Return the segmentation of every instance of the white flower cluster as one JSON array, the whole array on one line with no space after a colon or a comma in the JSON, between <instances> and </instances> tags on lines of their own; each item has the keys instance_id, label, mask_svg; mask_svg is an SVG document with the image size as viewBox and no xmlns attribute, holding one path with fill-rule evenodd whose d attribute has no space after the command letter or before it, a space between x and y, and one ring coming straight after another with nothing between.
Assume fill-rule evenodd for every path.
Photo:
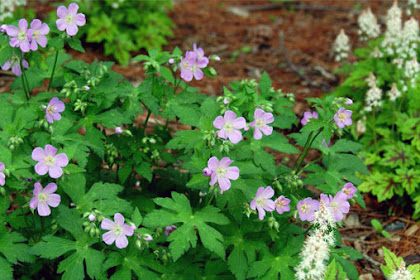
<instances>
[{"instance_id":1,"label":"white flower cluster","mask_svg":"<svg viewBox=\"0 0 420 280\"><path fill-rule=\"evenodd\" d=\"M319 210L315 214L315 219L312 223L317 227L309 233L309 235L305 241L303 248L300 254L301 261L296 268L296 278L299 280L323 280L326 269L330 251L330 246L334 246L335 238L332 229L336 228L331 213L321 199Z\"/></svg>"},{"instance_id":2,"label":"white flower cluster","mask_svg":"<svg viewBox=\"0 0 420 280\"><path fill-rule=\"evenodd\" d=\"M349 38L345 33L343 29L341 29L339 34L336 39L333 45L333 51L335 54L335 59L336 61L340 61L348 57L348 53L350 50L350 42Z\"/></svg>"},{"instance_id":3,"label":"white flower cluster","mask_svg":"<svg viewBox=\"0 0 420 280\"><path fill-rule=\"evenodd\" d=\"M0 22L2 22L7 18L11 18L16 7L25 5L27 4L27 0L1 0L0 3Z\"/></svg>"},{"instance_id":4,"label":"white flower cluster","mask_svg":"<svg viewBox=\"0 0 420 280\"><path fill-rule=\"evenodd\" d=\"M417 60L417 58L415 55L412 60L407 61L405 64L405 69L404 73L406 78L410 80L411 85L414 87L416 86L416 80L418 76L420 70L420 66Z\"/></svg>"},{"instance_id":5,"label":"white flower cluster","mask_svg":"<svg viewBox=\"0 0 420 280\"><path fill-rule=\"evenodd\" d=\"M367 106L363 109L368 112L369 112L373 110L373 108L380 107L382 106L382 91L378 86L377 88L377 83L376 78L373 73L370 73L370 74L367 80L367 84L368 84L370 88L366 93L365 101Z\"/></svg>"},{"instance_id":6,"label":"white flower cluster","mask_svg":"<svg viewBox=\"0 0 420 280\"><path fill-rule=\"evenodd\" d=\"M385 38L382 43L382 47L384 47L387 54L392 55L396 54L396 50L399 45L401 40L402 20L402 11L398 6L397 2L394 2L393 6L388 10L386 18L386 26L387 28L385 34Z\"/></svg>"},{"instance_id":7,"label":"white flower cluster","mask_svg":"<svg viewBox=\"0 0 420 280\"><path fill-rule=\"evenodd\" d=\"M409 270L406 269L404 261L402 261L398 269L393 272L389 277L388 279L391 280L413 280L414 278L412 274Z\"/></svg>"},{"instance_id":8,"label":"white flower cluster","mask_svg":"<svg viewBox=\"0 0 420 280\"><path fill-rule=\"evenodd\" d=\"M361 40L367 40L371 38L376 38L379 36L380 32L380 27L377 21L376 17L372 12L370 8L366 9L368 10L365 10L359 15L358 20L359 29L358 32L359 35Z\"/></svg>"},{"instance_id":9,"label":"white flower cluster","mask_svg":"<svg viewBox=\"0 0 420 280\"><path fill-rule=\"evenodd\" d=\"M388 94L390 101L394 102L395 100L401 96L401 93L398 89L395 83L393 83L390 91L388 91Z\"/></svg>"},{"instance_id":10,"label":"white flower cluster","mask_svg":"<svg viewBox=\"0 0 420 280\"><path fill-rule=\"evenodd\" d=\"M419 25L418 21L413 18L411 18L404 23L404 27L401 34L401 44L397 50L397 54L403 59L408 60L414 57L416 54L417 49L419 40Z\"/></svg>"},{"instance_id":11,"label":"white flower cluster","mask_svg":"<svg viewBox=\"0 0 420 280\"><path fill-rule=\"evenodd\" d=\"M365 133L366 129L366 116L363 116L363 118L358 120L356 124L356 130L359 136Z\"/></svg>"}]
</instances>

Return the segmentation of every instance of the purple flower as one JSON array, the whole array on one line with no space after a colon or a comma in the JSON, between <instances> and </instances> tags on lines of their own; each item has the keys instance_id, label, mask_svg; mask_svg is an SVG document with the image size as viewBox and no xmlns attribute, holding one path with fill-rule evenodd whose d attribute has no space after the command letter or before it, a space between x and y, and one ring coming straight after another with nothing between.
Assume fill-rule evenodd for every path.
<instances>
[{"instance_id":1,"label":"purple flower","mask_svg":"<svg viewBox=\"0 0 420 280\"><path fill-rule=\"evenodd\" d=\"M353 104L353 100L349 98L347 98L344 104L348 106L352 105Z\"/></svg>"},{"instance_id":2,"label":"purple flower","mask_svg":"<svg viewBox=\"0 0 420 280\"><path fill-rule=\"evenodd\" d=\"M274 196L274 191L271 187L271 186L266 187L268 188L260 187L259 187L256 193L255 198L251 201L250 206L252 210L258 210L258 215L260 220L263 220L266 214L265 210L266 211L273 212L276 207L275 203L274 201L270 199Z\"/></svg>"},{"instance_id":3,"label":"purple flower","mask_svg":"<svg viewBox=\"0 0 420 280\"><path fill-rule=\"evenodd\" d=\"M223 157L220 161L215 157L213 157L208 160L208 168L212 171L211 175L210 186L213 186L217 181L222 191L222 192L228 190L231 186L230 180L237 180L239 176L239 168L234 166L230 167L229 166L233 161L227 157Z\"/></svg>"},{"instance_id":4,"label":"purple flower","mask_svg":"<svg viewBox=\"0 0 420 280\"><path fill-rule=\"evenodd\" d=\"M258 140L262 138L262 133L265 135L271 135L273 130L273 127L266 125L273 122L274 118L272 113L268 113L260 109L256 109L254 112L254 121L250 123L250 127L255 127L253 137Z\"/></svg>"},{"instance_id":5,"label":"purple flower","mask_svg":"<svg viewBox=\"0 0 420 280\"><path fill-rule=\"evenodd\" d=\"M28 28L28 22L24 19L20 19L18 24L19 28L16 27L11 25L7 26L6 33L11 37L10 44L13 47L20 47L21 51L24 52L29 52L30 48L30 43L32 36L32 30Z\"/></svg>"},{"instance_id":6,"label":"purple flower","mask_svg":"<svg viewBox=\"0 0 420 280\"><path fill-rule=\"evenodd\" d=\"M22 75L22 70L20 64L19 59L17 55L13 54L12 58L7 60L1 68L5 71L9 70L11 68L12 71L15 75L20 76ZM29 66L28 62L24 59L22 59L22 66L27 69L29 68Z\"/></svg>"},{"instance_id":7,"label":"purple flower","mask_svg":"<svg viewBox=\"0 0 420 280\"><path fill-rule=\"evenodd\" d=\"M65 6L62 6L58 7L57 12L57 16L60 18L56 20L57 28L61 31L62 31L66 30L67 34L71 36L73 36L77 34L78 30L78 26L84 26L86 23L85 15L81 13L77 13L79 8L78 4L72 3L68 6L68 10Z\"/></svg>"},{"instance_id":8,"label":"purple flower","mask_svg":"<svg viewBox=\"0 0 420 280\"><path fill-rule=\"evenodd\" d=\"M36 173L40 175L44 175L48 172L50 177L55 179L61 177L63 173L62 168L66 166L69 162L68 158L65 153L61 153L57 155L57 149L51 145L46 145L45 150L39 147L35 148L32 153L32 159L38 162L35 167Z\"/></svg>"},{"instance_id":9,"label":"purple flower","mask_svg":"<svg viewBox=\"0 0 420 280\"><path fill-rule=\"evenodd\" d=\"M0 186L4 186L5 184L5 175L3 171L5 170L5 166L3 162L0 162Z\"/></svg>"},{"instance_id":10,"label":"purple flower","mask_svg":"<svg viewBox=\"0 0 420 280\"><path fill-rule=\"evenodd\" d=\"M34 184L34 188L33 192L34 196L30 201L29 206L33 209L37 208L39 216L49 216L51 213L50 207L57 207L60 203L61 199L60 195L54 193L57 189L57 185L54 183L50 183L43 189L41 184L37 182Z\"/></svg>"},{"instance_id":11,"label":"purple flower","mask_svg":"<svg viewBox=\"0 0 420 280\"><path fill-rule=\"evenodd\" d=\"M55 97L51 99L46 109L46 118L49 123L53 123L54 120L58 120L57 121L61 120L61 114L59 114L65 110L65 106L63 102L61 101L56 97Z\"/></svg>"},{"instance_id":12,"label":"purple flower","mask_svg":"<svg viewBox=\"0 0 420 280\"><path fill-rule=\"evenodd\" d=\"M212 172L209 168L204 168L203 171L202 170L204 176L209 177L211 176Z\"/></svg>"},{"instance_id":13,"label":"purple flower","mask_svg":"<svg viewBox=\"0 0 420 280\"><path fill-rule=\"evenodd\" d=\"M122 134L123 133L123 129L120 127L116 127L115 129L115 133L118 134Z\"/></svg>"},{"instance_id":14,"label":"purple flower","mask_svg":"<svg viewBox=\"0 0 420 280\"><path fill-rule=\"evenodd\" d=\"M341 107L334 116L334 119L336 123L339 128L344 128L345 126L349 126L352 125L352 118L351 120L352 111L350 110L346 110L345 108Z\"/></svg>"},{"instance_id":15,"label":"purple flower","mask_svg":"<svg viewBox=\"0 0 420 280\"><path fill-rule=\"evenodd\" d=\"M310 119L315 118L313 119L318 119L318 117L319 117L317 112L316 111L312 112L311 111L308 111L304 112L304 114L302 120L301 118L301 123L302 125L306 125L310 120Z\"/></svg>"},{"instance_id":16,"label":"purple flower","mask_svg":"<svg viewBox=\"0 0 420 280\"><path fill-rule=\"evenodd\" d=\"M167 226L165 229L165 235L168 237L171 233L172 232L178 228L174 225L169 225L171 226Z\"/></svg>"},{"instance_id":17,"label":"purple flower","mask_svg":"<svg viewBox=\"0 0 420 280\"><path fill-rule=\"evenodd\" d=\"M324 194L321 194L321 199L330 211L335 222L341 221L343 218L343 214L344 214L348 213L350 209L350 205L345 194L341 192L339 192L333 197L330 195L328 196Z\"/></svg>"},{"instance_id":18,"label":"purple flower","mask_svg":"<svg viewBox=\"0 0 420 280\"><path fill-rule=\"evenodd\" d=\"M315 218L315 211L319 209L319 203L318 201L308 197L308 198L305 199L298 202L297 206L299 214L299 218L303 221L313 221Z\"/></svg>"},{"instance_id":19,"label":"purple flower","mask_svg":"<svg viewBox=\"0 0 420 280\"><path fill-rule=\"evenodd\" d=\"M344 193L344 194L346 197L346 199L350 199L354 197L354 195L357 191L357 189L351 182L347 182L343 187L340 192Z\"/></svg>"},{"instance_id":20,"label":"purple flower","mask_svg":"<svg viewBox=\"0 0 420 280\"><path fill-rule=\"evenodd\" d=\"M240 130L241 129L246 127L246 120L242 117L236 118L236 114L229 110L225 112L224 117L220 116L216 117L213 123L214 127L220 129L218 132L218 137L225 139L229 138L229 139L234 145L242 140L242 134Z\"/></svg>"},{"instance_id":21,"label":"purple flower","mask_svg":"<svg viewBox=\"0 0 420 280\"><path fill-rule=\"evenodd\" d=\"M126 236L133 236L134 232L133 228L124 222L124 217L119 213L114 214L114 222L109 219L104 218L101 223L101 228L105 230L110 230L101 236L103 240L108 246L115 242L117 248L122 249L128 246L128 240Z\"/></svg>"},{"instance_id":22,"label":"purple flower","mask_svg":"<svg viewBox=\"0 0 420 280\"><path fill-rule=\"evenodd\" d=\"M49 32L49 27L46 23L42 23L40 19L35 19L31 22L32 38L30 44L30 49L34 51L38 50L38 43L41 47L45 48L47 44L47 40L46 36Z\"/></svg>"},{"instance_id":23,"label":"purple flower","mask_svg":"<svg viewBox=\"0 0 420 280\"><path fill-rule=\"evenodd\" d=\"M289 212L290 210L290 205L289 207L290 201L290 199L283 197L285 196L280 196L274 201L275 203L276 210L279 214L283 214L285 212Z\"/></svg>"},{"instance_id":24,"label":"purple flower","mask_svg":"<svg viewBox=\"0 0 420 280\"><path fill-rule=\"evenodd\" d=\"M196 57L197 64L199 68L204 68L208 65L209 61L209 59L208 58L204 56L204 52L202 48L197 48L197 44L195 42L193 45L193 52L196 54L197 58Z\"/></svg>"}]
</instances>

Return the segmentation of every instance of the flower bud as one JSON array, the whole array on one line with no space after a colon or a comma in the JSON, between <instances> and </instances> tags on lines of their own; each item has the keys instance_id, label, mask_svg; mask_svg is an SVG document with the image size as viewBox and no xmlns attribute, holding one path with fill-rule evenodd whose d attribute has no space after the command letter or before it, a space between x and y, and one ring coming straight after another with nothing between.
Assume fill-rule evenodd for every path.
<instances>
[{"instance_id":1,"label":"flower bud","mask_svg":"<svg viewBox=\"0 0 420 280\"><path fill-rule=\"evenodd\" d=\"M90 232L90 236L93 237L96 235L96 228L91 228Z\"/></svg>"},{"instance_id":2,"label":"flower bud","mask_svg":"<svg viewBox=\"0 0 420 280\"><path fill-rule=\"evenodd\" d=\"M149 234L144 234L143 236L143 240L147 241L145 242L149 242L153 241L153 237Z\"/></svg>"},{"instance_id":3,"label":"flower bud","mask_svg":"<svg viewBox=\"0 0 420 280\"><path fill-rule=\"evenodd\" d=\"M115 133L118 134L122 134L124 132L122 128L118 126L118 127L115 128Z\"/></svg>"},{"instance_id":4,"label":"flower bud","mask_svg":"<svg viewBox=\"0 0 420 280\"><path fill-rule=\"evenodd\" d=\"M96 220L96 215L94 213L90 213L88 217L89 221L93 222L94 221Z\"/></svg>"},{"instance_id":5,"label":"flower bud","mask_svg":"<svg viewBox=\"0 0 420 280\"><path fill-rule=\"evenodd\" d=\"M208 168L204 168L203 171L203 175L207 177L210 177L212 173L212 171Z\"/></svg>"},{"instance_id":6,"label":"flower bud","mask_svg":"<svg viewBox=\"0 0 420 280\"><path fill-rule=\"evenodd\" d=\"M138 238L135 243L136 247L139 249L141 249L141 242Z\"/></svg>"},{"instance_id":7,"label":"flower bud","mask_svg":"<svg viewBox=\"0 0 420 280\"><path fill-rule=\"evenodd\" d=\"M222 59L217 55L211 55L210 58L211 60L215 61L219 61Z\"/></svg>"},{"instance_id":8,"label":"flower bud","mask_svg":"<svg viewBox=\"0 0 420 280\"><path fill-rule=\"evenodd\" d=\"M171 57L168 61L169 64L174 64L175 62L176 61L172 58Z\"/></svg>"}]
</instances>

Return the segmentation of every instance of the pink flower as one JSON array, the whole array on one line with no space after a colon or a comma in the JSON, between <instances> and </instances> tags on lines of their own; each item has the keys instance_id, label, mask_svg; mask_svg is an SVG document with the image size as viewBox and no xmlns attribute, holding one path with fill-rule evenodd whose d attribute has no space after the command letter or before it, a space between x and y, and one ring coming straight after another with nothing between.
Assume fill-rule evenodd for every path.
<instances>
[{"instance_id":1,"label":"pink flower","mask_svg":"<svg viewBox=\"0 0 420 280\"><path fill-rule=\"evenodd\" d=\"M81 13L77 13L79 8L78 4L72 3L68 6L68 10L65 6L62 6L58 7L57 12L57 16L60 18L56 20L57 28L61 31L67 30L66 31L69 36L73 36L77 34L78 30L78 26L84 26L86 23L85 15Z\"/></svg>"},{"instance_id":2,"label":"pink flower","mask_svg":"<svg viewBox=\"0 0 420 280\"><path fill-rule=\"evenodd\" d=\"M4 186L5 184L5 175L3 171L5 170L5 166L3 162L0 162L0 186Z\"/></svg>"},{"instance_id":3,"label":"pink flower","mask_svg":"<svg viewBox=\"0 0 420 280\"><path fill-rule=\"evenodd\" d=\"M306 125L310 120L310 119L315 118L313 119L318 119L318 117L319 117L317 112L316 111L312 112L310 111L306 111L304 114L303 118L301 119L301 123L302 125Z\"/></svg>"},{"instance_id":4,"label":"pink flower","mask_svg":"<svg viewBox=\"0 0 420 280\"><path fill-rule=\"evenodd\" d=\"M209 59L208 58L204 56L204 52L202 48L197 48L197 44L195 42L193 45L193 51L196 55L197 59L196 57L197 66L200 68L204 68L208 65L209 61Z\"/></svg>"},{"instance_id":5,"label":"pink flower","mask_svg":"<svg viewBox=\"0 0 420 280\"><path fill-rule=\"evenodd\" d=\"M346 199L350 199L354 197L354 195L357 191L357 189L351 182L347 182L343 187L340 192L344 193L344 194L346 197Z\"/></svg>"},{"instance_id":6,"label":"pink flower","mask_svg":"<svg viewBox=\"0 0 420 280\"><path fill-rule=\"evenodd\" d=\"M290 199L285 198L284 196L280 196L273 202L275 202L276 210L279 214L283 214L285 212L289 212L290 210Z\"/></svg>"},{"instance_id":7,"label":"pink flower","mask_svg":"<svg viewBox=\"0 0 420 280\"><path fill-rule=\"evenodd\" d=\"M215 157L213 157L208 160L208 168L212 171L211 175L210 186L213 186L217 181L222 191L222 192L228 190L231 186L230 180L237 180L239 176L239 168L234 166L230 167L229 166L233 161L227 157L223 157L220 161Z\"/></svg>"},{"instance_id":8,"label":"pink flower","mask_svg":"<svg viewBox=\"0 0 420 280\"><path fill-rule=\"evenodd\" d=\"M30 48L30 42L32 38L32 30L28 28L28 22L24 19L20 19L18 24L19 28L16 27L11 25L7 26L6 32L11 38L10 42L10 46L15 47L20 47L21 51L24 52L29 52Z\"/></svg>"},{"instance_id":9,"label":"pink flower","mask_svg":"<svg viewBox=\"0 0 420 280\"><path fill-rule=\"evenodd\" d=\"M218 137L225 139L229 138L229 139L234 145L242 140L242 134L240 130L241 129L246 127L246 120L242 117L236 118L236 114L229 110L225 112L224 117L220 116L216 117L213 123L214 127L220 129L218 132Z\"/></svg>"},{"instance_id":10,"label":"pink flower","mask_svg":"<svg viewBox=\"0 0 420 280\"><path fill-rule=\"evenodd\" d=\"M128 246L128 240L126 236L132 236L134 233L134 229L127 224L125 224L124 217L119 213L114 214L114 222L109 219L104 218L101 223L101 228L105 230L110 230L101 236L103 240L108 246L115 242L117 248L122 249Z\"/></svg>"},{"instance_id":11,"label":"pink flower","mask_svg":"<svg viewBox=\"0 0 420 280\"><path fill-rule=\"evenodd\" d=\"M321 199L330 211L332 215L335 222L341 221L343 218L343 214L344 214L348 213L350 209L350 205L347 199L345 194L341 192L339 192L333 197L330 195L328 196L324 194L321 194Z\"/></svg>"},{"instance_id":12,"label":"pink flower","mask_svg":"<svg viewBox=\"0 0 420 280\"><path fill-rule=\"evenodd\" d=\"M12 58L7 60L1 68L5 71L9 70L11 68L12 71L15 75L20 76L22 75L22 72L18 56L14 54L13 54ZM22 66L27 69L29 68L29 66L28 62L24 59L22 59Z\"/></svg>"},{"instance_id":13,"label":"pink flower","mask_svg":"<svg viewBox=\"0 0 420 280\"><path fill-rule=\"evenodd\" d=\"M30 49L34 51L38 50L38 43L41 47L45 48L47 44L47 39L45 35L47 35L50 31L49 27L46 23L42 23L40 19L35 19L31 22L32 38L32 39L30 43Z\"/></svg>"},{"instance_id":14,"label":"pink flower","mask_svg":"<svg viewBox=\"0 0 420 280\"><path fill-rule=\"evenodd\" d=\"M167 226L165 229L165 235L168 237L171 233L172 232L178 228L174 225L169 225L171 226Z\"/></svg>"},{"instance_id":15,"label":"pink flower","mask_svg":"<svg viewBox=\"0 0 420 280\"><path fill-rule=\"evenodd\" d=\"M115 129L115 133L118 134L122 134L123 133L123 129L120 127L116 127Z\"/></svg>"},{"instance_id":16,"label":"pink flower","mask_svg":"<svg viewBox=\"0 0 420 280\"><path fill-rule=\"evenodd\" d=\"M197 55L192 52L188 51L187 50L185 58L181 57L180 65L181 75L180 75L183 80L188 82L192 81L194 75L192 70L194 63L195 65L196 56Z\"/></svg>"},{"instance_id":17,"label":"pink flower","mask_svg":"<svg viewBox=\"0 0 420 280\"><path fill-rule=\"evenodd\" d=\"M57 155L57 149L51 145L46 145L45 150L39 147L35 148L32 153L32 159L38 162L35 167L36 173L40 175L44 175L48 172L50 177L55 179L61 177L63 173L62 167L66 167L69 161L65 153L61 153Z\"/></svg>"},{"instance_id":18,"label":"pink flower","mask_svg":"<svg viewBox=\"0 0 420 280\"><path fill-rule=\"evenodd\" d=\"M33 192L34 196L30 201L29 206L33 209L38 209L38 214L41 216L49 216L51 213L50 207L57 207L60 203L61 199L60 195L54 193L57 189L57 185L54 183L50 183L43 189L41 184L37 182L34 184L34 188Z\"/></svg>"},{"instance_id":19,"label":"pink flower","mask_svg":"<svg viewBox=\"0 0 420 280\"><path fill-rule=\"evenodd\" d=\"M264 111L260 109L256 109L254 112L254 120L255 121L251 122L250 127L255 127L254 133L253 137L258 140L262 138L262 133L265 135L271 135L273 130L273 127L266 125L273 122L274 118L272 113L267 113Z\"/></svg>"},{"instance_id":20,"label":"pink flower","mask_svg":"<svg viewBox=\"0 0 420 280\"><path fill-rule=\"evenodd\" d=\"M305 199L298 202L297 206L299 214L299 218L303 221L313 221L315 218L315 211L319 209L319 203L318 201L308 197L308 198Z\"/></svg>"},{"instance_id":21,"label":"pink flower","mask_svg":"<svg viewBox=\"0 0 420 280\"><path fill-rule=\"evenodd\" d=\"M46 118L49 123L53 123L54 120L58 120L57 121L61 120L61 114L59 114L65 110L65 106L63 102L62 102L56 97L55 97L51 99L46 109Z\"/></svg>"},{"instance_id":22,"label":"pink flower","mask_svg":"<svg viewBox=\"0 0 420 280\"><path fill-rule=\"evenodd\" d=\"M345 126L349 126L352 125L352 118L351 120L352 111L350 110L346 110L345 108L341 107L334 116L334 119L336 123L339 128L344 128Z\"/></svg>"},{"instance_id":23,"label":"pink flower","mask_svg":"<svg viewBox=\"0 0 420 280\"><path fill-rule=\"evenodd\" d=\"M353 100L349 98L347 98L344 104L348 106L352 105L353 104Z\"/></svg>"},{"instance_id":24,"label":"pink flower","mask_svg":"<svg viewBox=\"0 0 420 280\"><path fill-rule=\"evenodd\" d=\"M256 210L257 208L258 212L259 220L263 220L266 214L265 210L266 211L273 212L276 207L275 203L274 201L270 199L274 196L274 191L271 187L271 186L266 187L268 188L260 187L259 187L256 193L255 198L251 201L250 205L251 209Z\"/></svg>"}]
</instances>

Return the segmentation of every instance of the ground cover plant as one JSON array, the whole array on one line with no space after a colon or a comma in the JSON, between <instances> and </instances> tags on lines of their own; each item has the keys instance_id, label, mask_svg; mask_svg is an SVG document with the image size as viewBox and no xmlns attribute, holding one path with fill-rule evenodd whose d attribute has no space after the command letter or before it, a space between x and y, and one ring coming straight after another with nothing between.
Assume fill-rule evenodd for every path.
<instances>
[{"instance_id":1,"label":"ground cover plant","mask_svg":"<svg viewBox=\"0 0 420 280\"><path fill-rule=\"evenodd\" d=\"M112 63L100 62L89 64L73 59L63 51L64 44L83 52L82 44L73 37L90 22L76 4L58 7L55 24L49 26L36 19L22 19L12 25L5 26L1 35L0 63L3 69L11 69L17 76L10 93L0 94L0 104L4 105L3 117L0 121L0 157L1 213L0 264L3 278L36 277L74 279L132 279L176 278L245 279L358 279L357 271L348 260L358 259L362 256L350 248L343 246L337 228L355 200L363 206L363 201L355 186L362 182L357 175L368 172L356 155L362 148L361 144L339 138L352 126L352 106L347 98L310 99L312 106L299 121L292 110L294 96L273 88L266 72L260 79L234 82L225 88L223 98L206 97L189 85L192 80L204 80L216 75L218 56L208 56L197 44L185 53L176 48L172 53L150 50L148 55L136 56L135 60L143 62L148 77L136 88L120 75L110 70ZM175 119L189 128L171 135L167 124ZM310 148L318 149L322 156L309 163L306 157ZM305 189L309 184L322 193L319 197ZM291 154L299 154L297 161L288 159ZM137 117L144 112L145 122L139 122ZM298 132L289 133L294 126Z\"/></svg>"},{"instance_id":2,"label":"ground cover plant","mask_svg":"<svg viewBox=\"0 0 420 280\"><path fill-rule=\"evenodd\" d=\"M349 96L354 102L356 126L352 128L353 137L360 140L364 147L360 155L368 166L370 170L370 175L361 176L364 182L359 186L359 191L370 192L377 197L379 202L389 199L393 199L403 206L412 206L414 209L413 218L420 218L420 98L418 82L418 74L420 69L418 61L419 53L419 29L418 22L414 17L408 18L404 21L403 13L396 1L388 12L386 18L386 30L381 34L381 28L375 16L369 9L362 12L358 19L360 40L365 41L364 47L353 50L358 60L356 63L343 65L341 72L349 76L333 93L337 96ZM350 48L350 39L342 30L336 41L334 48L337 53L337 60L347 59Z\"/></svg>"}]
</instances>

